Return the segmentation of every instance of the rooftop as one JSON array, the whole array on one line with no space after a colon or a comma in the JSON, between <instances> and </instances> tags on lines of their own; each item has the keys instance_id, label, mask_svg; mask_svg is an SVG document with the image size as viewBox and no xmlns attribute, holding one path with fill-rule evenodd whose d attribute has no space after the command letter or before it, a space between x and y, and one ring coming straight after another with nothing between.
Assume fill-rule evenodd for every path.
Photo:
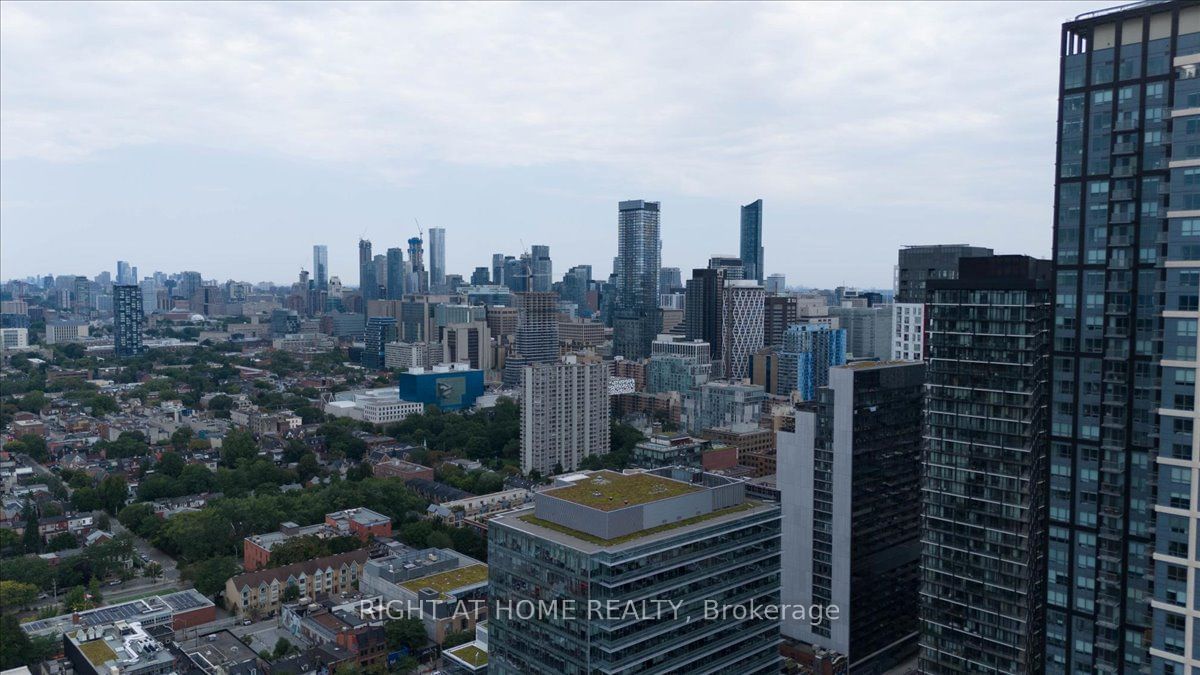
<instances>
[{"instance_id":1,"label":"rooftop","mask_svg":"<svg viewBox=\"0 0 1200 675\"><path fill-rule=\"evenodd\" d=\"M116 660L117 655L102 638L79 644L80 650L90 663L99 668L109 661Z\"/></svg>"},{"instance_id":2,"label":"rooftop","mask_svg":"<svg viewBox=\"0 0 1200 675\"><path fill-rule=\"evenodd\" d=\"M405 588L417 592L425 588L430 588L440 593L445 593L468 586L484 582L488 580L488 567L484 564L471 565L416 579L400 584Z\"/></svg>"},{"instance_id":3,"label":"rooftop","mask_svg":"<svg viewBox=\"0 0 1200 675\"><path fill-rule=\"evenodd\" d=\"M606 539L556 523L538 518L532 513L520 516L519 520L536 526L545 528L599 546L610 546L626 543L691 525L695 525L719 517L729 515L749 510L760 503L752 501L745 501L737 505L686 519L663 524L658 526L609 539Z\"/></svg>"},{"instance_id":4,"label":"rooftop","mask_svg":"<svg viewBox=\"0 0 1200 675\"><path fill-rule=\"evenodd\" d=\"M548 490L544 494L603 511L610 511L628 506L650 503L698 491L702 488L675 480L647 473L625 474L605 470L596 472L570 486Z\"/></svg>"},{"instance_id":5,"label":"rooftop","mask_svg":"<svg viewBox=\"0 0 1200 675\"><path fill-rule=\"evenodd\" d=\"M451 649L446 652L473 667L478 668L486 665L488 661L488 653L473 643L468 643Z\"/></svg>"}]
</instances>

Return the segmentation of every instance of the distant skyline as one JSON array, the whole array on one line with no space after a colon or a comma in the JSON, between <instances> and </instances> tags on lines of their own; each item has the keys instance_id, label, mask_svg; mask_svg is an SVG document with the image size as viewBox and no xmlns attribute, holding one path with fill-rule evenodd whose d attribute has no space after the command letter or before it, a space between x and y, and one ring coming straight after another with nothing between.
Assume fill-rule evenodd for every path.
<instances>
[{"instance_id":1,"label":"distant skyline","mask_svg":"<svg viewBox=\"0 0 1200 675\"><path fill-rule=\"evenodd\" d=\"M715 253L738 254L740 205L762 198L766 274L784 273L789 285L891 287L897 248L907 244L964 243L1047 257L1050 244L1060 23L1079 13L1120 3L422 4L8 3L0 7L0 276L113 272L119 258L149 273L198 270L207 278L286 283L311 266L313 244L329 246L329 275L357 285L357 239L365 235L380 252L432 227L446 228L446 272L468 276L497 252L516 255L534 244L549 244L557 278L573 265L588 264L604 279L617 252L617 201L643 199L662 202L663 265L689 272Z\"/></svg>"}]
</instances>

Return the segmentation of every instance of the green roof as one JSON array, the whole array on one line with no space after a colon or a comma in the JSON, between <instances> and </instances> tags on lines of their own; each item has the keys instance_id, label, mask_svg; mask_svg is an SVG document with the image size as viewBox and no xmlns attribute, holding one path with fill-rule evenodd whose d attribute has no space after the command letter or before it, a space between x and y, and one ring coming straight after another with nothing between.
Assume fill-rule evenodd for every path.
<instances>
[{"instance_id":1,"label":"green roof","mask_svg":"<svg viewBox=\"0 0 1200 675\"><path fill-rule=\"evenodd\" d=\"M401 585L405 588L417 592L425 588L430 588L442 594L470 585L486 581L488 577L488 567L484 564L476 564L408 581Z\"/></svg>"},{"instance_id":2,"label":"green roof","mask_svg":"<svg viewBox=\"0 0 1200 675\"><path fill-rule=\"evenodd\" d=\"M583 541L602 546L609 546L624 543L677 528L702 522L709 519L745 510L759 505L758 502L748 500L740 504L708 513L677 521L664 524L611 539L605 539L552 522L538 518L532 514L521 516L519 519L530 524L546 528L574 537Z\"/></svg>"},{"instance_id":3,"label":"green roof","mask_svg":"<svg viewBox=\"0 0 1200 675\"><path fill-rule=\"evenodd\" d=\"M83 643L79 646L80 650L90 663L98 667L109 661L117 659L116 653L108 646L104 640L94 640L92 641Z\"/></svg>"},{"instance_id":4,"label":"green roof","mask_svg":"<svg viewBox=\"0 0 1200 675\"><path fill-rule=\"evenodd\" d=\"M488 661L488 653L473 644L469 643L448 650L448 653L458 658L472 666L478 668L486 665Z\"/></svg>"},{"instance_id":5,"label":"green roof","mask_svg":"<svg viewBox=\"0 0 1200 675\"><path fill-rule=\"evenodd\" d=\"M570 486L548 490L541 493L603 511L609 511L631 506L658 501L698 491L703 488L686 483L647 473L623 474L608 470L596 472Z\"/></svg>"}]
</instances>

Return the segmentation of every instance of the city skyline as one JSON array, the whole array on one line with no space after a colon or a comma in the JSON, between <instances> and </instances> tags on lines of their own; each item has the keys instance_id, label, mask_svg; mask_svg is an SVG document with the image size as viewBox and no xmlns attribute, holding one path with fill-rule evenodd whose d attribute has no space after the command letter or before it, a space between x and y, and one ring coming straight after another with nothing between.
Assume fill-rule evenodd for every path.
<instances>
[{"instance_id":1,"label":"city skyline","mask_svg":"<svg viewBox=\"0 0 1200 675\"><path fill-rule=\"evenodd\" d=\"M3 9L4 143L0 209L8 233L0 261L8 278L68 270L92 275L92 256L139 261L141 270L201 269L206 276L286 283L311 262L311 244L328 244L331 277L354 278L354 237L362 235L386 249L417 233L413 218L447 231L446 271L467 275L497 250L519 250L521 241L548 243L563 266L591 264L603 279L615 242L610 203L629 198L663 202L663 264L690 270L713 253L738 252L738 206L760 197L767 203L764 245L798 255L768 255L766 274L782 273L797 286L890 286L893 250L903 244L969 241L1009 252L1048 255L1053 151L1054 25L1096 4L991 6L877 5L846 21L846 6L710 6L686 18L697 37L685 52L699 60L724 52L724 29L740 44L764 44L707 71L707 83L682 76L667 44L616 54L607 38L592 34L617 16L599 8L479 7L479 19L458 16L452 29L443 9L307 6L288 28L250 29L277 16L276 8L158 10L135 13L126 7L62 8L8 4ZM389 20L429 24L433 39L455 39L486 30L479 46L431 72L442 79L384 91L379 106L361 114L342 109L345 101L383 76L340 42L330 45L327 62L311 62L302 27L324 21L362 32L363 53L383 58ZM572 114L578 100L618 111L622 78L661 81L661 111L644 119L606 113ZM562 32L520 49L499 50L530 14L556 22ZM658 25L675 25L677 8L638 6L640 44L661 43ZM195 106L169 123L144 120L132 100ZM942 87L946 74L929 69L927 57L953 54L950 71L977 69L970 86ZM389 75L425 67L412 51L400 48L384 61ZM586 81L563 86L557 68L599 63ZM855 240L855 270L837 250L843 231L856 227L866 235ZM272 74L248 83L239 65L255 53ZM877 45L855 57L840 52L851 31ZM992 64L1014 58L1031 77L1012 82ZM892 53L891 75L877 79L867 53ZM896 22L914 22L920 49L897 42ZM320 74L334 88L328 93L287 74L304 70ZM986 31L1012 27L1005 41L980 40L982 13L991 14ZM503 67L494 91L478 91L473 78ZM747 101L726 110L711 103L718 88ZM122 34L161 31L163 37L126 47ZM49 232L58 243L54 259L33 257ZM536 66L538 47L562 51L560 62ZM113 61L163 64L102 72L93 70ZM429 112L419 103L439 95L451 108ZM195 25L200 46L182 39L179 23ZM806 47L784 48L779 31L787 29ZM278 99L308 108L293 120ZM404 140L413 135L429 137L425 149ZM491 142L467 132L472 125L489 132ZM79 44L101 55L85 60ZM85 87L92 77L110 87Z\"/></svg>"}]
</instances>

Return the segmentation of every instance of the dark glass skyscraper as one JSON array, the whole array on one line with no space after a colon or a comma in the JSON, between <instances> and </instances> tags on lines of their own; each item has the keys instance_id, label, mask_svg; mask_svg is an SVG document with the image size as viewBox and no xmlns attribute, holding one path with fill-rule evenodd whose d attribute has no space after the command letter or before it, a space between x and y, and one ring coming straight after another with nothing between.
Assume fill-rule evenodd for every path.
<instances>
[{"instance_id":1,"label":"dark glass skyscraper","mask_svg":"<svg viewBox=\"0 0 1200 675\"><path fill-rule=\"evenodd\" d=\"M922 465L921 672L1034 673L1042 671L1045 603L1048 456L1047 427L1051 263L1022 256L961 258L955 278L929 280L927 298L929 358L926 379L926 416Z\"/></svg>"},{"instance_id":2,"label":"dark glass skyscraper","mask_svg":"<svg viewBox=\"0 0 1200 675\"><path fill-rule=\"evenodd\" d=\"M316 290L321 291L328 291L328 250L326 245L313 245L313 276Z\"/></svg>"},{"instance_id":3,"label":"dark glass skyscraper","mask_svg":"<svg viewBox=\"0 0 1200 675\"><path fill-rule=\"evenodd\" d=\"M549 246L543 245L532 245L530 252L531 284L530 290L534 292L548 292L552 290L553 281L552 276L552 263Z\"/></svg>"},{"instance_id":4,"label":"dark glass skyscraper","mask_svg":"<svg viewBox=\"0 0 1200 675\"><path fill-rule=\"evenodd\" d=\"M405 292L406 276L402 249L397 247L387 249L386 255L387 283L387 300L402 300Z\"/></svg>"},{"instance_id":5,"label":"dark glass skyscraper","mask_svg":"<svg viewBox=\"0 0 1200 675\"><path fill-rule=\"evenodd\" d=\"M364 346L361 363L364 368L375 370L384 369L384 358L386 344L395 340L397 325L396 319L391 317L371 317L367 320L364 338Z\"/></svg>"},{"instance_id":6,"label":"dark glass skyscraper","mask_svg":"<svg viewBox=\"0 0 1200 675\"><path fill-rule=\"evenodd\" d=\"M616 261L617 298L614 308L614 354L628 358L649 358L651 344L661 329L661 315L658 305L658 277L661 264L660 203L640 200L619 202L618 255Z\"/></svg>"},{"instance_id":7,"label":"dark glass skyscraper","mask_svg":"<svg viewBox=\"0 0 1200 675\"><path fill-rule=\"evenodd\" d=\"M763 284L764 274L764 250L762 240L762 213L763 203L760 199L741 207L740 238L740 256L744 270L744 278L756 280L759 284Z\"/></svg>"},{"instance_id":8,"label":"dark glass skyscraper","mask_svg":"<svg viewBox=\"0 0 1200 675\"><path fill-rule=\"evenodd\" d=\"M1200 113L1200 6L1195 2L1142 2L1082 15L1063 25L1054 239L1056 309L1053 332L1046 662L1048 672L1193 673L1200 667L1193 588L1197 585L1196 520L1195 382L1200 261Z\"/></svg>"},{"instance_id":9,"label":"dark glass skyscraper","mask_svg":"<svg viewBox=\"0 0 1200 675\"><path fill-rule=\"evenodd\" d=\"M443 289L446 283L445 252L445 229L440 227L434 227L429 229L429 268L430 286L439 290Z\"/></svg>"},{"instance_id":10,"label":"dark glass skyscraper","mask_svg":"<svg viewBox=\"0 0 1200 675\"><path fill-rule=\"evenodd\" d=\"M372 251L372 245L369 240L359 239L359 270L360 290L364 303L364 312L367 301L378 299L379 295L379 290Z\"/></svg>"},{"instance_id":11,"label":"dark glass skyscraper","mask_svg":"<svg viewBox=\"0 0 1200 675\"><path fill-rule=\"evenodd\" d=\"M921 363L863 362L830 369L828 386L820 388L814 407L795 412L795 430L778 432L777 472L782 508L782 602L791 606L839 608L839 617L783 616L783 635L846 655L850 674L883 674L905 662L916 652L918 631L921 431L925 365Z\"/></svg>"},{"instance_id":12,"label":"dark glass skyscraper","mask_svg":"<svg viewBox=\"0 0 1200 675\"><path fill-rule=\"evenodd\" d=\"M117 356L133 356L143 352L143 343L142 330L144 325L143 300L141 288L136 285L115 285L113 289L114 335L114 351Z\"/></svg>"}]
</instances>

